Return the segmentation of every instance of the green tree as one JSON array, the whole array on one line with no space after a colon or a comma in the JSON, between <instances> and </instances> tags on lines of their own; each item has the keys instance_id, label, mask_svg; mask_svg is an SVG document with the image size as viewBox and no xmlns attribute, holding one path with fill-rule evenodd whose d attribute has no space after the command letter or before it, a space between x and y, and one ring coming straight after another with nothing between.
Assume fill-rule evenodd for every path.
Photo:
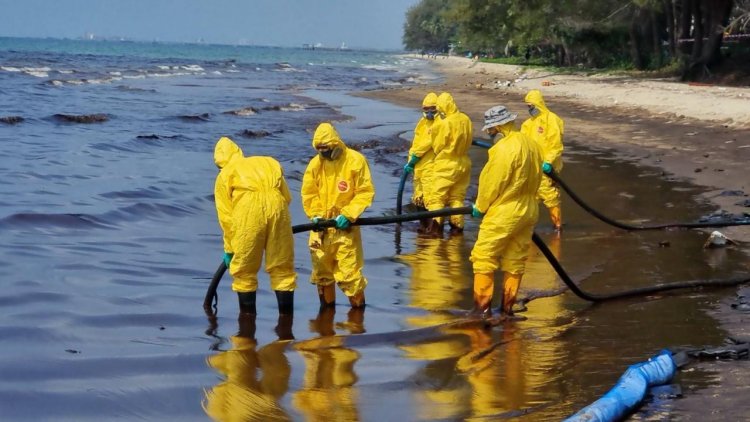
<instances>
[{"instance_id":1,"label":"green tree","mask_svg":"<svg viewBox=\"0 0 750 422\"><path fill-rule=\"evenodd\" d=\"M408 9L404 26L404 33L402 39L404 46L410 50L441 52L447 51L456 31L456 24L445 19L444 17L448 7L445 1L438 0L422 0L417 4Z\"/></svg>"}]
</instances>

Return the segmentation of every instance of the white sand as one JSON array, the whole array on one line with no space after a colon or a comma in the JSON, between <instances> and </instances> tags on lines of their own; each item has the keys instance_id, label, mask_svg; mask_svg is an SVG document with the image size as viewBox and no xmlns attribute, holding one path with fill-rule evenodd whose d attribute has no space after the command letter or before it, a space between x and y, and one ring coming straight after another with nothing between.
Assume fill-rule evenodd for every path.
<instances>
[{"instance_id":1,"label":"white sand","mask_svg":"<svg viewBox=\"0 0 750 422\"><path fill-rule=\"evenodd\" d=\"M460 57L450 57L432 60L440 71L453 74L459 73L465 76L468 85L483 89L493 89L523 93L531 89L540 89L546 97L562 96L577 102L597 106L609 106L644 109L654 114L683 116L689 119L719 123L735 128L750 127L750 87L729 87L683 83L668 79L642 79L620 75L554 74L548 71L511 65L481 63Z\"/></svg>"}]
</instances>

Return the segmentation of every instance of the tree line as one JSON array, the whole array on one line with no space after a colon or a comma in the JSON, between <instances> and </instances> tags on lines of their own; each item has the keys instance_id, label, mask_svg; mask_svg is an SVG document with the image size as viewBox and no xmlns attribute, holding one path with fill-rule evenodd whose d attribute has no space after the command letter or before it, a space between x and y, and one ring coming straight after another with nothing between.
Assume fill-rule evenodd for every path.
<instances>
[{"instance_id":1,"label":"tree line","mask_svg":"<svg viewBox=\"0 0 750 422\"><path fill-rule=\"evenodd\" d=\"M750 0L448 0L422 0L407 11L402 40L406 48L415 51L445 53L451 50L459 54L471 53L491 57L532 57L544 63L559 66L582 66L590 68L621 67L643 70L675 67L686 81L710 78L732 54L746 73L750 64Z\"/></svg>"}]
</instances>

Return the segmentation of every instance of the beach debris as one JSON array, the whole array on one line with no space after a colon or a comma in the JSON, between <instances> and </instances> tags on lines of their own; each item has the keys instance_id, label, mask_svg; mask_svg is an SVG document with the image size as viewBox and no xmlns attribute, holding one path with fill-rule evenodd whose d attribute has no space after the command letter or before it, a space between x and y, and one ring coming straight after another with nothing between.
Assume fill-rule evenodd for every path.
<instances>
[{"instance_id":1,"label":"beach debris","mask_svg":"<svg viewBox=\"0 0 750 422\"><path fill-rule=\"evenodd\" d=\"M223 112L223 114L230 114L238 116L250 116L254 115L258 113L257 109L253 107L245 107L239 109L227 111Z\"/></svg>"},{"instance_id":2,"label":"beach debris","mask_svg":"<svg viewBox=\"0 0 750 422\"><path fill-rule=\"evenodd\" d=\"M735 205L747 207L750 207L750 199L746 199L748 200L741 201L735 204Z\"/></svg>"},{"instance_id":3,"label":"beach debris","mask_svg":"<svg viewBox=\"0 0 750 422\"><path fill-rule=\"evenodd\" d=\"M716 196L726 197L724 196L747 196L744 191L740 190L725 190L720 193Z\"/></svg>"},{"instance_id":4,"label":"beach debris","mask_svg":"<svg viewBox=\"0 0 750 422\"><path fill-rule=\"evenodd\" d=\"M185 115L177 116L181 119L187 121L209 121L210 119L210 113L200 113L202 114L189 115Z\"/></svg>"},{"instance_id":5,"label":"beach debris","mask_svg":"<svg viewBox=\"0 0 750 422\"><path fill-rule=\"evenodd\" d=\"M554 85L554 83L548 80L543 80L541 83L542 86L549 86Z\"/></svg>"},{"instance_id":6,"label":"beach debris","mask_svg":"<svg viewBox=\"0 0 750 422\"><path fill-rule=\"evenodd\" d=\"M367 149L373 149L380 146L382 144L380 140L376 139L371 139L364 142L356 143L352 143L347 147L356 151L361 151Z\"/></svg>"},{"instance_id":7,"label":"beach debris","mask_svg":"<svg viewBox=\"0 0 750 422\"><path fill-rule=\"evenodd\" d=\"M104 122L109 120L109 115L101 113L95 114L84 115L80 115L62 114L58 113L53 116L55 118L62 121L74 123L82 123L86 124Z\"/></svg>"},{"instance_id":8,"label":"beach debris","mask_svg":"<svg viewBox=\"0 0 750 422\"><path fill-rule=\"evenodd\" d=\"M13 125L21 122L24 121L24 118L20 116L2 116L4 117L0 117L0 122L6 124Z\"/></svg>"},{"instance_id":9,"label":"beach debris","mask_svg":"<svg viewBox=\"0 0 750 422\"><path fill-rule=\"evenodd\" d=\"M671 245L670 241L660 241L659 243L659 247L663 248L670 247Z\"/></svg>"},{"instance_id":10,"label":"beach debris","mask_svg":"<svg viewBox=\"0 0 750 422\"><path fill-rule=\"evenodd\" d=\"M505 87L511 87L513 83L512 81L508 80L504 81L496 80L493 85L494 89L497 89Z\"/></svg>"},{"instance_id":11,"label":"beach debris","mask_svg":"<svg viewBox=\"0 0 750 422\"><path fill-rule=\"evenodd\" d=\"M304 105L296 103L288 103L290 104L279 105L275 105L263 107L262 110L267 111L287 111L285 112L294 111L303 111L307 108Z\"/></svg>"},{"instance_id":12,"label":"beach debris","mask_svg":"<svg viewBox=\"0 0 750 422\"><path fill-rule=\"evenodd\" d=\"M263 130L259 130L255 131L256 130L244 129L240 134L244 137L253 139L265 137L269 136L273 133Z\"/></svg>"},{"instance_id":13,"label":"beach debris","mask_svg":"<svg viewBox=\"0 0 750 422\"><path fill-rule=\"evenodd\" d=\"M703 246L704 249L714 248L718 248L736 244L735 242L725 236L725 235L718 231L713 231L709 236L709 237L706 241Z\"/></svg>"}]
</instances>

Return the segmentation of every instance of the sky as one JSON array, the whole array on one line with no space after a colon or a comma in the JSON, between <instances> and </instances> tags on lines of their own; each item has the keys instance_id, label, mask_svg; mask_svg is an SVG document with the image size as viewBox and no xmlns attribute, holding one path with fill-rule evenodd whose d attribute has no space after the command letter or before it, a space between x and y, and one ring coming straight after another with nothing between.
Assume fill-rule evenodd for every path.
<instances>
[{"instance_id":1,"label":"sky","mask_svg":"<svg viewBox=\"0 0 750 422\"><path fill-rule=\"evenodd\" d=\"M352 48L402 49L402 37L406 11L420 0L94 0L0 0L0 36L25 37L79 38L89 33L99 37L124 37L132 40L186 42L203 41L209 43L234 44L238 43L269 46L297 46L320 43L327 47L339 47L343 43Z\"/></svg>"}]
</instances>

